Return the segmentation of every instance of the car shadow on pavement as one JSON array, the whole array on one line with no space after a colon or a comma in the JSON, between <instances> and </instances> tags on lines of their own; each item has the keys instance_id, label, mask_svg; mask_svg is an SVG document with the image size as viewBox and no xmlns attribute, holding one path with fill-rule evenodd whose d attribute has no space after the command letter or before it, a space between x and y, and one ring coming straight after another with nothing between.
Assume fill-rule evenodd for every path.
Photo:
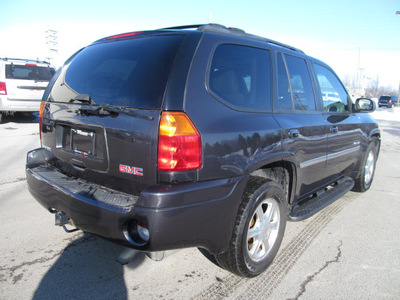
<instances>
[{"instance_id":1,"label":"car shadow on pavement","mask_svg":"<svg viewBox=\"0 0 400 300\"><path fill-rule=\"evenodd\" d=\"M39 113L37 112L33 113L15 113L14 115L10 116L3 116L1 122L2 124L9 123L27 124L32 123L38 123L39 121Z\"/></svg>"},{"instance_id":2,"label":"car shadow on pavement","mask_svg":"<svg viewBox=\"0 0 400 300\"><path fill-rule=\"evenodd\" d=\"M117 259L124 249L124 247L85 233L84 236L73 241L64 249L57 260L50 268L41 281L32 299L127 299L127 288L125 284L123 266L117 262ZM145 261L145 254L138 253L129 264L129 268L136 268Z\"/></svg>"}]
</instances>

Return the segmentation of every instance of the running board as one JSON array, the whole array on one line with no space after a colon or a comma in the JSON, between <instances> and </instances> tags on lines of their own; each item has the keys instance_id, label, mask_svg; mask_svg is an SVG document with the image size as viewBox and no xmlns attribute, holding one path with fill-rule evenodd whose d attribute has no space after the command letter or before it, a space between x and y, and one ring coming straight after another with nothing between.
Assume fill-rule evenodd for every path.
<instances>
[{"instance_id":1,"label":"running board","mask_svg":"<svg viewBox=\"0 0 400 300\"><path fill-rule=\"evenodd\" d=\"M307 200L303 200L300 204L297 204L293 207L291 212L287 218L291 221L301 221L313 215L321 210L342 196L353 188L354 184L354 180L347 176L346 176L341 179L333 184L327 187L323 190L318 192L311 198Z\"/></svg>"}]
</instances>

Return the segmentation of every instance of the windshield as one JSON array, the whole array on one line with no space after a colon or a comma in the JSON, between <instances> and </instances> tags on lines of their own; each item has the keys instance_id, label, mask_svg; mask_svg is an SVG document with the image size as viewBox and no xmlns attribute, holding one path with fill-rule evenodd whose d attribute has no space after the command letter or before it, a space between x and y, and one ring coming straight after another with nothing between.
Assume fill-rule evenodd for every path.
<instances>
[{"instance_id":1,"label":"windshield","mask_svg":"<svg viewBox=\"0 0 400 300\"><path fill-rule=\"evenodd\" d=\"M49 82L52 77L55 73L54 69L50 67L42 67L34 65L23 65L7 64L6 67L6 78L9 79L27 80L44 81Z\"/></svg>"},{"instance_id":2,"label":"windshield","mask_svg":"<svg viewBox=\"0 0 400 300\"><path fill-rule=\"evenodd\" d=\"M88 94L95 103L149 109L161 109L162 99L172 64L180 44L184 37L180 35L169 35L167 36L151 36L119 41L91 45L79 52L73 59L66 72L65 83L77 94ZM55 101L68 101L71 99L55 99Z\"/></svg>"}]
</instances>

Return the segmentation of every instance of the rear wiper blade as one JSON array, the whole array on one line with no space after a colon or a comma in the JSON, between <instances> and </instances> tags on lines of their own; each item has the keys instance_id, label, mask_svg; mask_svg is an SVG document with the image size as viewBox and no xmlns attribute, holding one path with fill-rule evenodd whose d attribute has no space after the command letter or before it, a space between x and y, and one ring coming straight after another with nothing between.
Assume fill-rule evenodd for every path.
<instances>
[{"instance_id":1,"label":"rear wiper blade","mask_svg":"<svg viewBox=\"0 0 400 300\"><path fill-rule=\"evenodd\" d=\"M114 116L120 114L124 114L137 117L143 118L149 120L153 120L154 118L153 117L140 114L129 108L117 106L103 105L98 105L100 106L90 107L83 107L79 108L79 111L84 114L88 115L109 116Z\"/></svg>"},{"instance_id":2,"label":"rear wiper blade","mask_svg":"<svg viewBox=\"0 0 400 300\"><path fill-rule=\"evenodd\" d=\"M75 98L70 100L69 103L71 103L77 101L87 104L95 104L93 100L91 99L90 95L86 94L78 94Z\"/></svg>"},{"instance_id":3,"label":"rear wiper blade","mask_svg":"<svg viewBox=\"0 0 400 300\"><path fill-rule=\"evenodd\" d=\"M150 116L143 115L136 112L131 108L124 107L118 106L102 105L99 107L104 110L113 113L120 113L132 116L143 118L149 120L153 120L154 118Z\"/></svg>"}]
</instances>

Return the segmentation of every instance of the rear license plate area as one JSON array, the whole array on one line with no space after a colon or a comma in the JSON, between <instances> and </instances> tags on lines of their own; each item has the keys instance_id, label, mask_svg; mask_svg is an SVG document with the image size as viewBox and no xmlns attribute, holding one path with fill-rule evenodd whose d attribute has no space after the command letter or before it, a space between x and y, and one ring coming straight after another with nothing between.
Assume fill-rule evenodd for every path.
<instances>
[{"instance_id":1,"label":"rear license plate area","mask_svg":"<svg viewBox=\"0 0 400 300\"><path fill-rule=\"evenodd\" d=\"M77 129L71 129L71 148L74 153L79 154L85 156L93 156L95 155L96 143L96 135L94 132Z\"/></svg>"}]
</instances>

